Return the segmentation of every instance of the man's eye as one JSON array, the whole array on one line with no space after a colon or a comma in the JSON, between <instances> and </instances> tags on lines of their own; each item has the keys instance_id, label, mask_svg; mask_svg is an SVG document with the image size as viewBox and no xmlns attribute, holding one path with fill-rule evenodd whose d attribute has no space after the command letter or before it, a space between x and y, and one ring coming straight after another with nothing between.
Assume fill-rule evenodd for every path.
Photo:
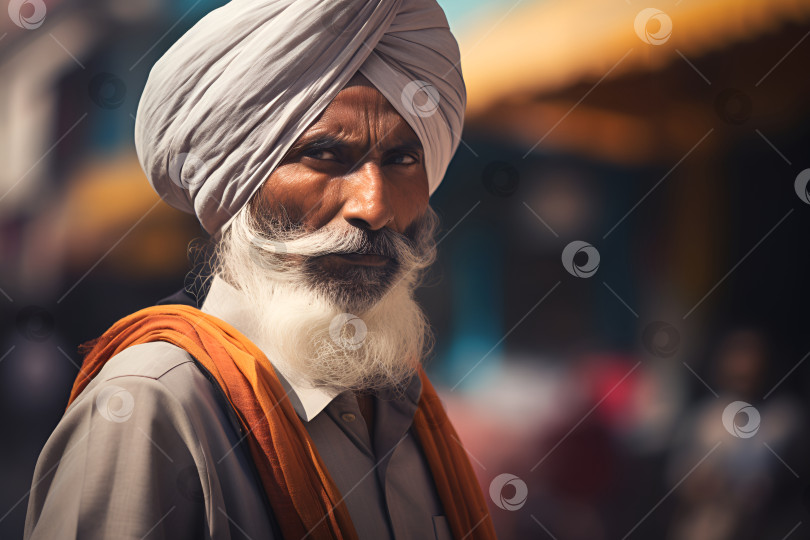
<instances>
[{"instance_id":1,"label":"man's eye","mask_svg":"<svg viewBox=\"0 0 810 540\"><path fill-rule=\"evenodd\" d=\"M409 154L400 154L390 159L393 164L404 165L409 165L418 163L418 159L413 156Z\"/></svg>"},{"instance_id":2,"label":"man's eye","mask_svg":"<svg viewBox=\"0 0 810 540\"><path fill-rule=\"evenodd\" d=\"M336 160L337 156L335 152L325 149L312 149L304 152L304 156L320 160Z\"/></svg>"}]
</instances>

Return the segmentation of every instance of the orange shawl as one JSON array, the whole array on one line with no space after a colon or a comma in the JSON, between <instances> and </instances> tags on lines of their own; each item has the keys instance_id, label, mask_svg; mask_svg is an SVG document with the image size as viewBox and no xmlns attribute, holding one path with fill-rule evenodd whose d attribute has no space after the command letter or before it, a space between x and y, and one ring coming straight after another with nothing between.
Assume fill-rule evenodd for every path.
<instances>
[{"instance_id":1,"label":"orange shawl","mask_svg":"<svg viewBox=\"0 0 810 540\"><path fill-rule=\"evenodd\" d=\"M70 394L68 407L110 358L130 346L153 341L166 341L184 349L212 374L229 400L247 434L250 450L276 518L285 539L346 540L358 538L349 513L311 438L295 412L269 361L253 343L226 322L190 306L178 305L161 305L147 308L121 319L92 344ZM449 421L433 386L421 368L422 393L413 422L414 429L425 455L453 535L456 539L485 540L496 539L493 525L473 469L454 429Z\"/></svg>"}]
</instances>

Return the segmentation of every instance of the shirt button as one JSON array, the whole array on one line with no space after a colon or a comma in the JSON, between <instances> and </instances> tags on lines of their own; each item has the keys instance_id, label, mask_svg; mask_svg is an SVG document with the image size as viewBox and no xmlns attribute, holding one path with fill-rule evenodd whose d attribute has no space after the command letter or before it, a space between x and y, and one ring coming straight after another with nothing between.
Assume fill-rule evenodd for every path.
<instances>
[{"instance_id":1,"label":"shirt button","mask_svg":"<svg viewBox=\"0 0 810 540\"><path fill-rule=\"evenodd\" d=\"M355 420L356 418L355 414L351 413L342 413L341 416L342 419L347 422L351 422Z\"/></svg>"}]
</instances>

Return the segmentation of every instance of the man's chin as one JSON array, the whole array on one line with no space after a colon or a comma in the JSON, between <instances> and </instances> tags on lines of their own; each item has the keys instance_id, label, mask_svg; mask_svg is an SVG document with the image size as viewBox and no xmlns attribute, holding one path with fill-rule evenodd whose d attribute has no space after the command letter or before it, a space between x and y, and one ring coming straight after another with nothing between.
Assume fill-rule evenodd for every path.
<instances>
[{"instance_id":1,"label":"man's chin","mask_svg":"<svg viewBox=\"0 0 810 540\"><path fill-rule=\"evenodd\" d=\"M315 290L322 294L335 305L348 311L364 311L369 309L382 299L399 280L399 266L393 259L381 266L361 265L335 265L324 263L324 258L314 258L306 264L306 275L309 285Z\"/></svg>"},{"instance_id":2,"label":"man's chin","mask_svg":"<svg viewBox=\"0 0 810 540\"><path fill-rule=\"evenodd\" d=\"M312 285L316 291L323 295L328 301L340 310L358 315L371 309L381 301L390 288L379 285L371 286L365 285L354 282L340 282L330 281L316 283Z\"/></svg>"}]
</instances>

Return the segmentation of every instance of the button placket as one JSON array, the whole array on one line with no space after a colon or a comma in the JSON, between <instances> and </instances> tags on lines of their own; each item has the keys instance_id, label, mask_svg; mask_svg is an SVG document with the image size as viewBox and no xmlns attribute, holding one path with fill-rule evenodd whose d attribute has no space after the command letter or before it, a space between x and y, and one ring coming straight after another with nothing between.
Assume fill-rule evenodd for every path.
<instances>
[{"instance_id":1,"label":"button placket","mask_svg":"<svg viewBox=\"0 0 810 540\"><path fill-rule=\"evenodd\" d=\"M338 395L326 408L327 413L344 433L353 441L356 446L373 459L374 455L373 448L369 433L361 414L355 396L349 391Z\"/></svg>"}]
</instances>

